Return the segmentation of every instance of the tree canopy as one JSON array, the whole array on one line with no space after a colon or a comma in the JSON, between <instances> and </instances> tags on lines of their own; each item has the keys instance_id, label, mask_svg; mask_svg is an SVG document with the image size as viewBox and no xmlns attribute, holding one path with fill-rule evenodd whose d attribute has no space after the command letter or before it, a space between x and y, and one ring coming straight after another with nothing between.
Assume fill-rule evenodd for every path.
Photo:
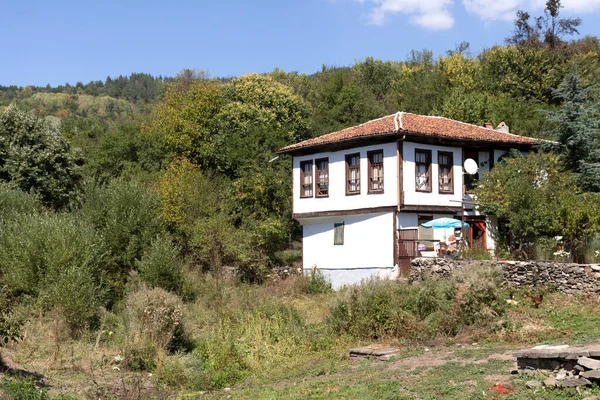
<instances>
[{"instance_id":1,"label":"tree canopy","mask_svg":"<svg viewBox=\"0 0 600 400\"><path fill-rule=\"evenodd\" d=\"M80 191L81 176L80 169L83 160L72 151L68 140L60 133L60 120L51 117L43 119L19 110L12 105L0 114L0 181L6 182L27 192L31 191L37 193L45 203L56 208L65 207L76 199Z\"/></svg>"},{"instance_id":2,"label":"tree canopy","mask_svg":"<svg viewBox=\"0 0 600 400\"><path fill-rule=\"evenodd\" d=\"M544 146L560 155L561 162L566 169L574 172L583 188L595 192L600 192L600 144L598 133L600 126L600 118L598 114L600 107L597 89L591 86L585 86L581 79L575 71L571 70L556 90L555 95L564 103L558 111L548 111L547 114L550 121L557 126L549 133L557 141L548 143Z\"/></svg>"}]
</instances>

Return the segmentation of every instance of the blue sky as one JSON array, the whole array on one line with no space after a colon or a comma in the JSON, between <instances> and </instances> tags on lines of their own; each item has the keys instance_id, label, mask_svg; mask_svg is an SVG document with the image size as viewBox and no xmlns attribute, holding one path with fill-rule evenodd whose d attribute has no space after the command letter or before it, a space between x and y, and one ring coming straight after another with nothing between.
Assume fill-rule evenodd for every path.
<instances>
[{"instance_id":1,"label":"blue sky","mask_svg":"<svg viewBox=\"0 0 600 400\"><path fill-rule=\"evenodd\" d=\"M0 12L0 35L3 39L0 66L0 85L54 85L89 81L134 72L146 72L154 75L173 76L185 68L206 70L213 76L235 76L251 72L267 72L277 67L286 71L317 72L323 65L344 66L369 56L386 60L405 60L412 49L429 48L438 56L463 41L470 42L473 53L502 42L511 32L516 9L527 9L535 16L542 13L544 0L285 0L157 1L109 0L100 2L70 1L5 1ZM600 15L600 0L563 0L563 16L579 16L584 21L580 33L600 36L600 24L594 23Z\"/></svg>"}]
</instances>

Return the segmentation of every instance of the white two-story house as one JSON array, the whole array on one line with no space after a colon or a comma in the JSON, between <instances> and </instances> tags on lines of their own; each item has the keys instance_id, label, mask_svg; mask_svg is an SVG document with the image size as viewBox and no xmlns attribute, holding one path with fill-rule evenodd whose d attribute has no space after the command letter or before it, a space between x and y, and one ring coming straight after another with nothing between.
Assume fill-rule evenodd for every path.
<instances>
[{"instance_id":1,"label":"white two-story house","mask_svg":"<svg viewBox=\"0 0 600 400\"><path fill-rule=\"evenodd\" d=\"M308 271L315 266L328 275L335 287L355 283L382 271L399 268L401 272L409 272L411 259L417 256L415 243L422 238L432 242L444 240L448 232L419 228L426 221L445 216L464 220L471 225L468 240L471 244L476 237L486 250L493 251L497 229L497 220L492 216L483 215L475 209L467 193L472 181L478 177L463 173L463 162L471 157L477 164L479 173L489 171L499 159L512 148L525 152L540 142L535 139L508 133L508 127L503 123L497 128L477 126L439 117L423 116L400 112L388 116L282 148L279 153L293 156L293 216L303 226L303 268Z\"/></svg>"}]
</instances>

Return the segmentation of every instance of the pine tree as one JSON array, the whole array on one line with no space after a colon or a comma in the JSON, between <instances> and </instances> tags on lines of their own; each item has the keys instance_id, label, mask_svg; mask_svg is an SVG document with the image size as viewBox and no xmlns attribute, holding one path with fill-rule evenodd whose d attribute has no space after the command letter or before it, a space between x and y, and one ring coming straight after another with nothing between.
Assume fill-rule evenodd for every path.
<instances>
[{"instance_id":1,"label":"pine tree","mask_svg":"<svg viewBox=\"0 0 600 400\"><path fill-rule=\"evenodd\" d=\"M556 112L547 112L548 119L557 125L555 129L549 133L555 138L556 143L548 143L545 148L557 152L565 169L573 171L577 176L580 184L585 190L600 192L600 142L597 134L600 126L600 119L597 114L600 109L600 103L595 95L596 88L592 86L584 86L583 82L573 68L566 76L554 93L563 103L562 108Z\"/></svg>"}]
</instances>

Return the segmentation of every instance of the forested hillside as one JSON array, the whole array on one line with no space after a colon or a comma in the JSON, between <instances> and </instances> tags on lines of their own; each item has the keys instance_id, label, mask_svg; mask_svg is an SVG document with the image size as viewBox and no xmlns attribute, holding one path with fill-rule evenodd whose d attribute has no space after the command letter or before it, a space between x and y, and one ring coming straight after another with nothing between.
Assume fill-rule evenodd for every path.
<instances>
[{"instance_id":1,"label":"forested hillside","mask_svg":"<svg viewBox=\"0 0 600 400\"><path fill-rule=\"evenodd\" d=\"M545 20L519 13L514 30L504 46L496 46L473 55L467 42L436 58L429 50L413 50L407 60L380 60L368 58L349 66L323 66L321 71L308 75L276 69L268 74L226 78L211 78L206 72L186 70L174 78L155 77L140 73L81 84L52 87L0 87L0 108L11 105L52 122L69 141L72 148L81 150L81 180L86 186L107 184L118 178L140 181L161 195L163 225L188 256L210 268L223 264L256 263L251 271L282 262L280 254L295 238L295 224L290 219L289 160L285 158L269 163L281 146L351 126L398 111L442 116L474 124L507 122L512 133L551 139L555 125L546 113L559 110L564 101L554 92L568 73L574 70L585 87L600 84L600 42L597 37L571 38L580 21L561 19L546 9ZM194 186L210 186L208 191L195 191ZM193 204L214 204L203 209ZM571 29L554 29L561 23Z\"/></svg>"}]
</instances>

